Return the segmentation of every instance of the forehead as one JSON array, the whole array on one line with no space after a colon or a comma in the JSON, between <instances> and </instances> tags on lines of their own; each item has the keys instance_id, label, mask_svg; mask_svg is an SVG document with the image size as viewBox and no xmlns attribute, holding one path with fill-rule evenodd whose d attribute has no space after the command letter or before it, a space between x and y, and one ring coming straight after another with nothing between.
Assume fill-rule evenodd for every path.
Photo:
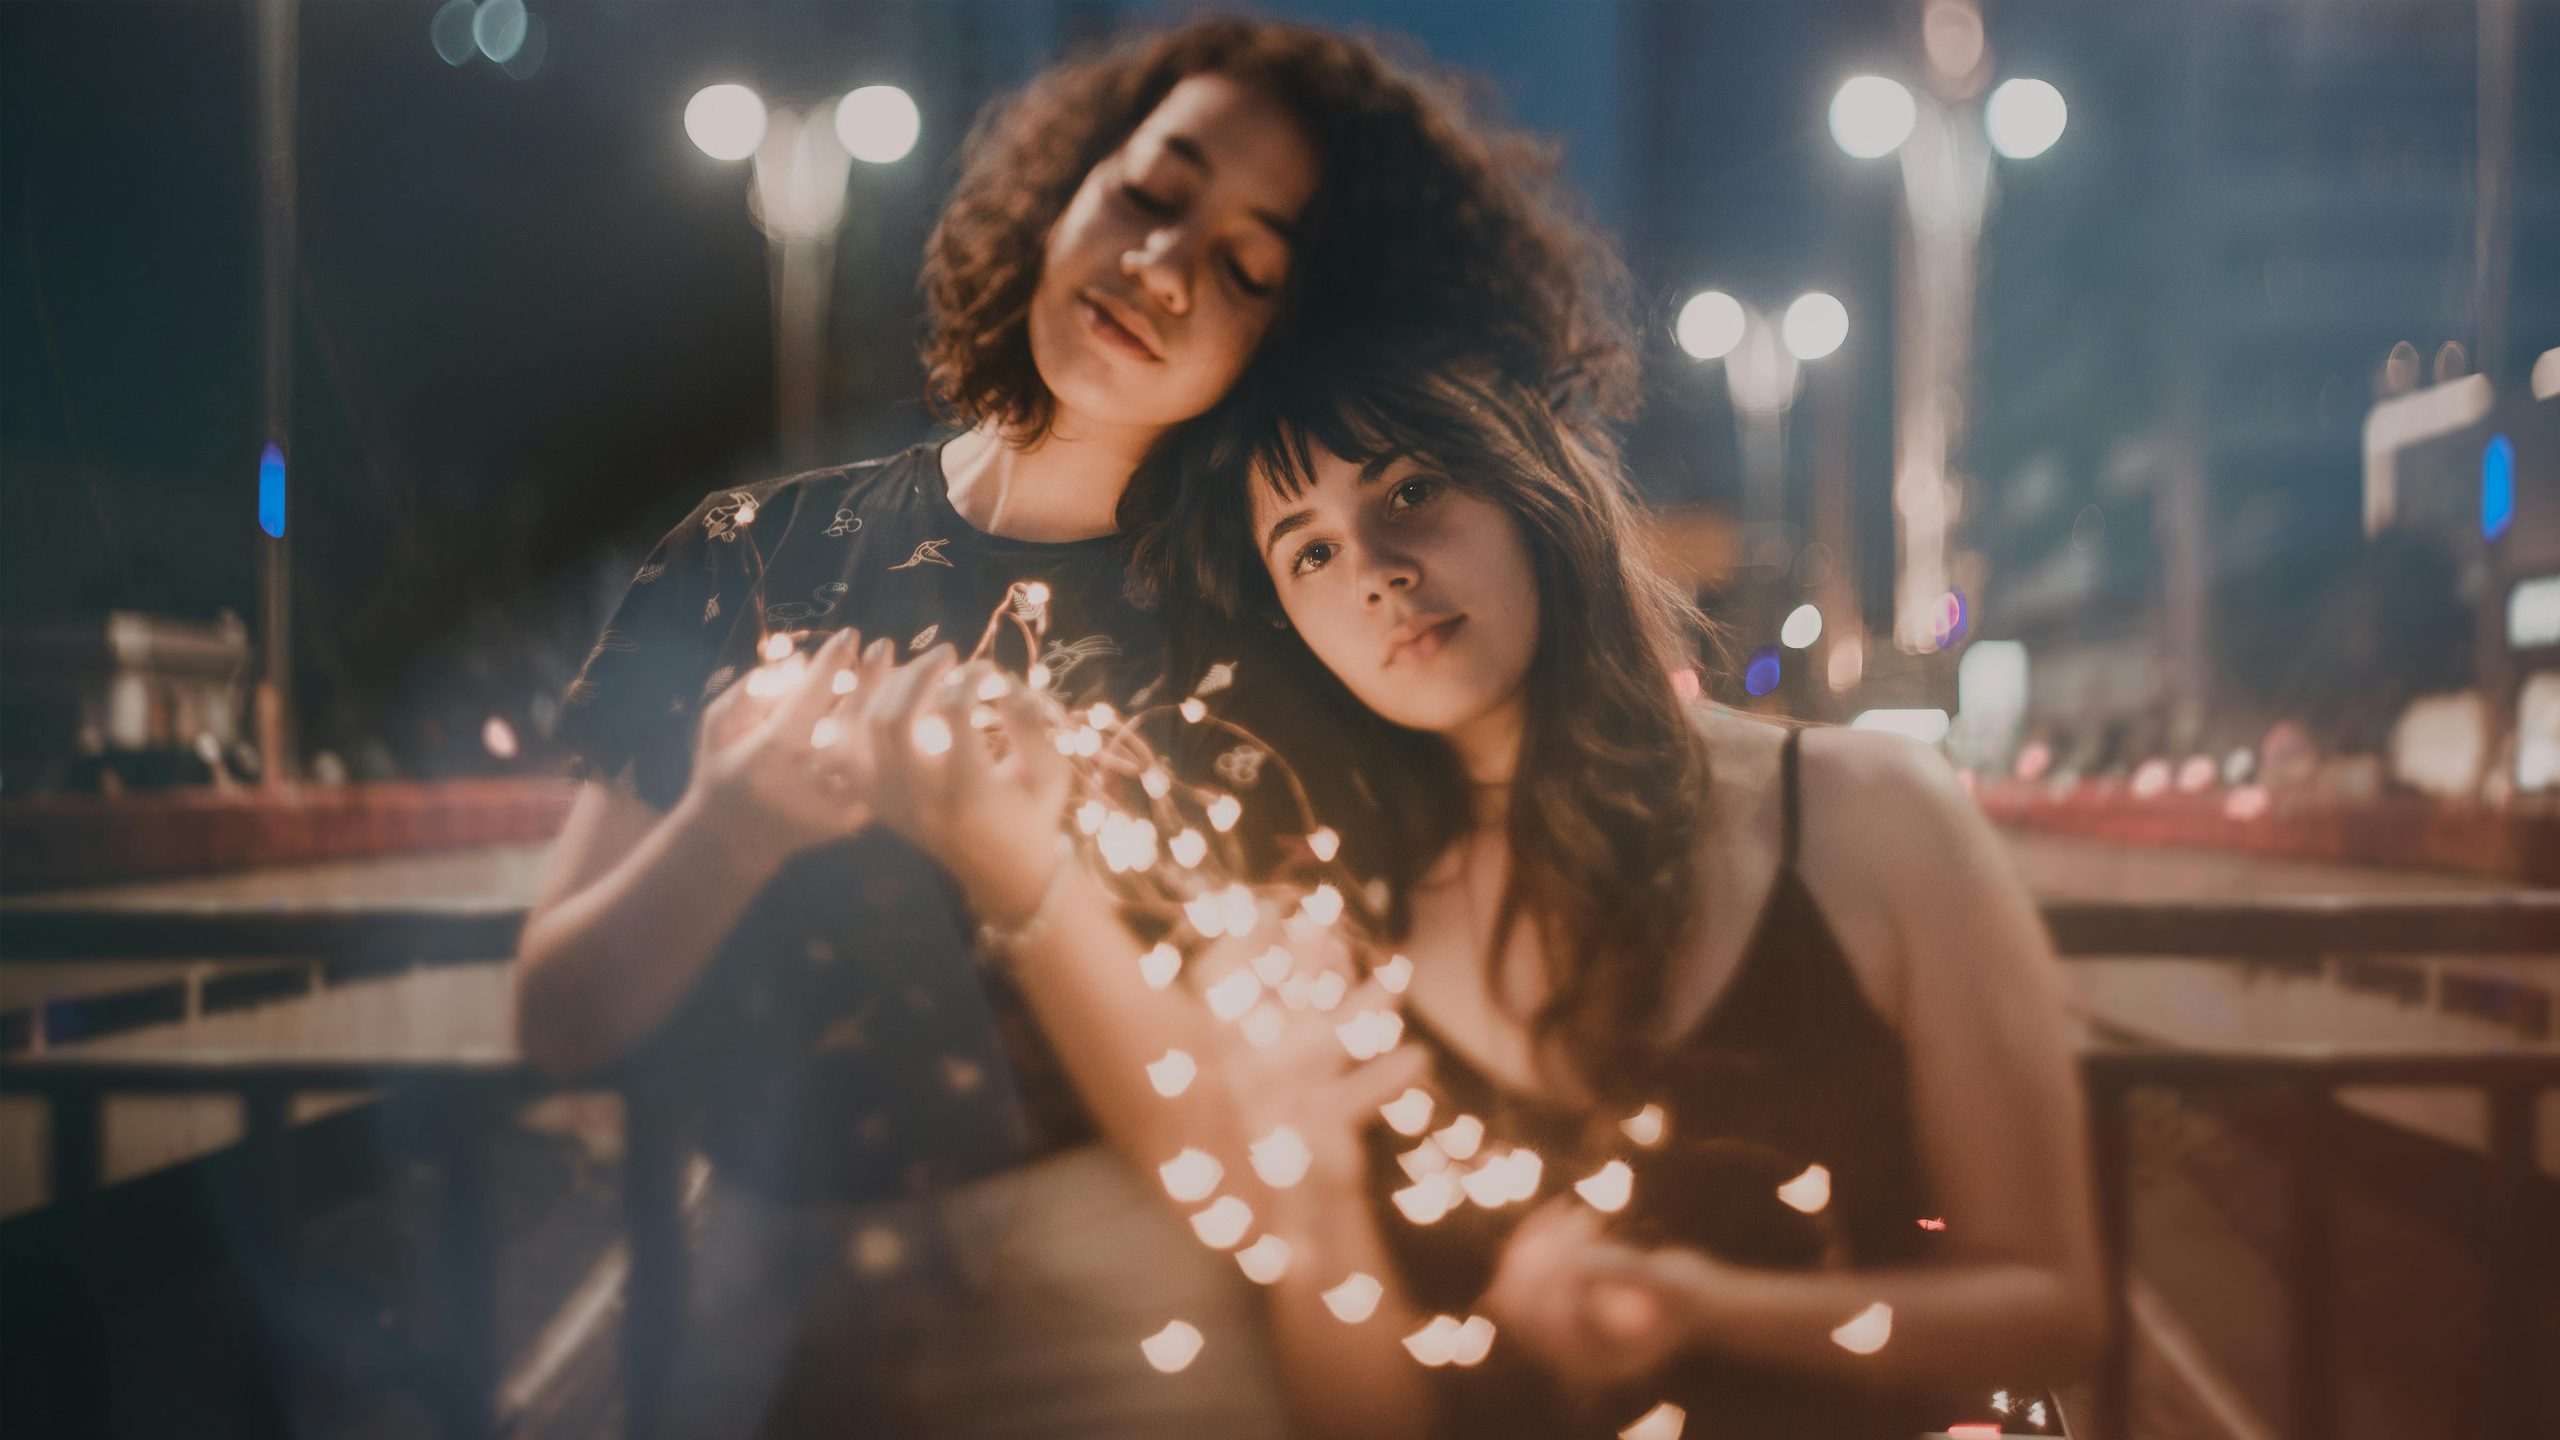
<instances>
[{"instance_id":1,"label":"forehead","mask_svg":"<svg viewBox=\"0 0 2560 1440\"><path fill-rule=\"evenodd\" d=\"M1209 163L1212 182L1250 191L1252 204L1293 217L1312 199L1318 180L1318 162L1311 144L1297 120L1262 87L1227 75L1208 73L1188 77L1175 85L1130 138L1130 149L1151 152L1176 135L1196 146Z\"/></svg>"},{"instance_id":2,"label":"forehead","mask_svg":"<svg viewBox=\"0 0 2560 1440\"><path fill-rule=\"evenodd\" d=\"M1258 533L1281 516L1303 510L1323 510L1329 506L1356 502L1364 485L1398 479L1418 468L1420 463L1410 455L1398 455L1385 460L1365 462L1346 459L1319 446L1312 448L1312 480L1293 494L1282 494L1273 483L1269 469L1257 464L1250 490L1251 508Z\"/></svg>"}]
</instances>

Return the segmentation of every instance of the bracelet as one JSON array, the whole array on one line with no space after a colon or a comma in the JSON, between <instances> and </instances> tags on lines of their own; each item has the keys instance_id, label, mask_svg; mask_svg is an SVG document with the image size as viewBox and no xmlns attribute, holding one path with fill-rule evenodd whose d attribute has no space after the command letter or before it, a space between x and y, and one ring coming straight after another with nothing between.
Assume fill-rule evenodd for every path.
<instances>
[{"instance_id":1,"label":"bracelet","mask_svg":"<svg viewBox=\"0 0 2560 1440\"><path fill-rule=\"evenodd\" d=\"M1041 937L1047 930L1047 914L1050 902L1073 859L1072 844L1061 834L1056 842L1057 859L1044 886L1026 914L1009 926L982 919L975 933L976 948L981 956L1007 955Z\"/></svg>"}]
</instances>

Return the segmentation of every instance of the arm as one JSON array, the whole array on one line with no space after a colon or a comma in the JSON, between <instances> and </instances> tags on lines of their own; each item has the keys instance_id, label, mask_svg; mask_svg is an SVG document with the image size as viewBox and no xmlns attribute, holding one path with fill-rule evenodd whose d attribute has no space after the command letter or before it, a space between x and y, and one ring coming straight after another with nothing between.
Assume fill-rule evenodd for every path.
<instances>
[{"instance_id":1,"label":"arm","mask_svg":"<svg viewBox=\"0 0 2560 1440\"><path fill-rule=\"evenodd\" d=\"M1294 1410L1314 1434L1372 1436L1426 1433L1432 1413L1427 1378L1398 1343L1423 1320L1405 1300L1372 1219L1359 1134L1382 1104L1422 1077L1421 1054L1409 1046L1354 1069L1331 1030L1337 1019L1388 998L1372 986L1329 1015L1298 1013L1281 1041L1259 1051L1210 1012L1188 984L1151 988L1135 959L1144 950L1099 879L1055 842L1068 779L1031 704L1017 691L1001 704L1010 755L999 765L968 743L932 757L912 754L913 728L921 714L939 714L952 735L966 737L966 701L985 672L971 668L955 686L940 683L953 667L945 650L909 666L873 696L870 753L902 762L879 767L871 786L881 817L951 869L979 914L1018 924L1009 965L1066 1071L1111 1145L1152 1182L1163 1163L1192 1147L1216 1157L1223 1173L1217 1191L1244 1200L1255 1216L1247 1235L1276 1234L1290 1247L1290 1264L1271 1292L1273 1329ZM1251 1163L1250 1143L1285 1124L1299 1131L1314 1157L1304 1178L1287 1188L1264 1184ZM1321 1296L1357 1270L1386 1287L1374 1314L1355 1326L1335 1318ZM1172 1098L1158 1093L1145 1068L1173 1048L1187 1053L1199 1068L1194 1081ZM1222 974L1269 940L1228 942L1191 961L1193 976ZM1209 1201L1176 1206L1187 1217Z\"/></svg>"},{"instance_id":2,"label":"arm","mask_svg":"<svg viewBox=\"0 0 2560 1440\"><path fill-rule=\"evenodd\" d=\"M706 715L692 781L673 809L661 814L622 785L592 781L582 785L526 924L515 963L518 1041L529 1061L552 1074L588 1073L621 1056L665 1022L763 885L793 852L860 827L866 817L857 803L829 795L813 782L811 728L833 699L827 682L849 657L857 636L845 630L820 651L798 686L769 707L757 707L740 684L721 696Z\"/></svg>"}]
</instances>

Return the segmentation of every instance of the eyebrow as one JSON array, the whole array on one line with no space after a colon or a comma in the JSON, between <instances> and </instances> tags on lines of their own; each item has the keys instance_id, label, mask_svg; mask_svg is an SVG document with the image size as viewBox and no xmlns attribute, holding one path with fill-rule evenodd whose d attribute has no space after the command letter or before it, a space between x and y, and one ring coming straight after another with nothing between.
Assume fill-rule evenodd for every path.
<instances>
[{"instance_id":1,"label":"eyebrow","mask_svg":"<svg viewBox=\"0 0 2560 1440\"><path fill-rule=\"evenodd\" d=\"M1166 151L1188 162L1205 174L1214 174L1215 167L1204 150L1191 138L1177 133L1164 136L1162 142ZM1247 212L1285 243L1294 245L1297 240L1296 222L1268 210L1253 208Z\"/></svg>"},{"instance_id":2,"label":"eyebrow","mask_svg":"<svg viewBox=\"0 0 2560 1440\"><path fill-rule=\"evenodd\" d=\"M1274 523L1262 542L1265 555L1288 535L1313 523L1315 517L1313 507L1304 507L1282 517ZM1359 485L1365 487L1378 481L1395 465L1409 456L1409 451L1397 448L1372 459L1362 465Z\"/></svg>"}]
</instances>

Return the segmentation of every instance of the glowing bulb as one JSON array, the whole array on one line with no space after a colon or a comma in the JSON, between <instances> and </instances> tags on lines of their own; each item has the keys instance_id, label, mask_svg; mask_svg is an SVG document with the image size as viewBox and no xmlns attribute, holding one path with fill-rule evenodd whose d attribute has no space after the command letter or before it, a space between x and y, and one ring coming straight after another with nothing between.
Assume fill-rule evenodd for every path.
<instances>
[{"instance_id":1,"label":"glowing bulb","mask_svg":"<svg viewBox=\"0 0 2560 1440\"><path fill-rule=\"evenodd\" d=\"M1400 1167L1411 1181L1417 1182L1448 1170L1452 1163L1433 1141L1426 1139L1412 1150L1400 1153L1397 1158Z\"/></svg>"},{"instance_id":2,"label":"glowing bulb","mask_svg":"<svg viewBox=\"0 0 2560 1440\"><path fill-rule=\"evenodd\" d=\"M1436 1368L1449 1364L1454 1356L1456 1338L1462 1324L1452 1316L1436 1315L1419 1330L1404 1337L1402 1343L1415 1359L1424 1366Z\"/></svg>"},{"instance_id":3,"label":"glowing bulb","mask_svg":"<svg viewBox=\"0 0 2560 1440\"><path fill-rule=\"evenodd\" d=\"M1373 977L1389 994L1400 994L1405 991L1413 975L1413 963L1403 954L1394 954L1385 964L1373 970Z\"/></svg>"},{"instance_id":4,"label":"glowing bulb","mask_svg":"<svg viewBox=\"0 0 2560 1440\"><path fill-rule=\"evenodd\" d=\"M1479 1148L1486 1132L1481 1120L1470 1114L1462 1114L1431 1138L1453 1159L1463 1161L1473 1156Z\"/></svg>"},{"instance_id":5,"label":"glowing bulb","mask_svg":"<svg viewBox=\"0 0 2560 1440\"><path fill-rule=\"evenodd\" d=\"M1320 1297L1333 1315L1345 1324L1361 1324L1374 1313L1384 1293L1382 1284L1370 1275L1354 1271L1338 1285L1321 1293Z\"/></svg>"},{"instance_id":6,"label":"glowing bulb","mask_svg":"<svg viewBox=\"0 0 2560 1440\"><path fill-rule=\"evenodd\" d=\"M1685 1426L1685 1410L1668 1402L1661 1402L1619 1433L1620 1440L1679 1440Z\"/></svg>"},{"instance_id":7,"label":"glowing bulb","mask_svg":"<svg viewBox=\"0 0 2560 1440\"><path fill-rule=\"evenodd\" d=\"M953 739L948 723L938 716L928 715L916 720L913 730L913 742L920 753L930 756L947 753L952 747Z\"/></svg>"},{"instance_id":8,"label":"glowing bulb","mask_svg":"<svg viewBox=\"0 0 2560 1440\"><path fill-rule=\"evenodd\" d=\"M1335 1028L1337 1037L1353 1060L1367 1061L1394 1049L1402 1038L1403 1024L1401 1017L1390 1011L1370 1010L1361 1012Z\"/></svg>"},{"instance_id":9,"label":"glowing bulb","mask_svg":"<svg viewBox=\"0 0 2560 1440\"><path fill-rule=\"evenodd\" d=\"M1391 1200L1412 1224L1428 1226L1443 1217L1460 1202L1460 1191L1446 1172L1428 1175L1410 1186L1392 1193Z\"/></svg>"},{"instance_id":10,"label":"glowing bulb","mask_svg":"<svg viewBox=\"0 0 2560 1440\"><path fill-rule=\"evenodd\" d=\"M1482 1316L1469 1316L1451 1338L1449 1358L1451 1364L1461 1367L1473 1367L1488 1357L1496 1332L1495 1324Z\"/></svg>"},{"instance_id":11,"label":"glowing bulb","mask_svg":"<svg viewBox=\"0 0 2560 1440\"><path fill-rule=\"evenodd\" d=\"M1257 1049L1269 1049L1278 1043L1287 1030L1285 1012L1277 1006L1264 1004L1247 1016L1240 1027L1247 1042Z\"/></svg>"},{"instance_id":12,"label":"glowing bulb","mask_svg":"<svg viewBox=\"0 0 2560 1440\"><path fill-rule=\"evenodd\" d=\"M1342 1003L1347 991L1347 982L1339 972L1327 971L1318 974L1307 986L1306 997L1310 1006L1319 1012L1329 1013Z\"/></svg>"},{"instance_id":13,"label":"glowing bulb","mask_svg":"<svg viewBox=\"0 0 2560 1440\"><path fill-rule=\"evenodd\" d=\"M1118 723L1117 712L1106 702L1097 702L1090 707L1088 714L1089 721L1097 730L1108 730Z\"/></svg>"},{"instance_id":14,"label":"glowing bulb","mask_svg":"<svg viewBox=\"0 0 2560 1440\"><path fill-rule=\"evenodd\" d=\"M1195 697L1186 699L1180 703L1179 712L1185 721L1191 723L1198 723L1206 718L1207 708L1204 702Z\"/></svg>"},{"instance_id":15,"label":"glowing bulb","mask_svg":"<svg viewBox=\"0 0 2560 1440\"><path fill-rule=\"evenodd\" d=\"M849 670L838 670L830 680L830 692L839 696L852 693L858 688L859 678L856 672Z\"/></svg>"},{"instance_id":16,"label":"glowing bulb","mask_svg":"<svg viewBox=\"0 0 2560 1440\"><path fill-rule=\"evenodd\" d=\"M1241 1018L1260 998L1262 987L1259 981L1249 970L1238 969L1204 991L1204 998L1217 1019L1231 1022Z\"/></svg>"},{"instance_id":17,"label":"glowing bulb","mask_svg":"<svg viewBox=\"0 0 2560 1440\"><path fill-rule=\"evenodd\" d=\"M779 662L793 654L794 642L787 634L775 634L767 637L761 642L759 649L760 658L767 663Z\"/></svg>"},{"instance_id":18,"label":"glowing bulb","mask_svg":"<svg viewBox=\"0 0 2560 1440\"><path fill-rule=\"evenodd\" d=\"M1222 794L1212 800L1206 808L1206 815L1213 828L1221 833L1229 832L1241 817L1241 804L1234 796Z\"/></svg>"},{"instance_id":19,"label":"glowing bulb","mask_svg":"<svg viewBox=\"0 0 2560 1440\"><path fill-rule=\"evenodd\" d=\"M759 512L759 508L754 501L748 500L741 503L735 515L735 523L740 526L752 524Z\"/></svg>"},{"instance_id":20,"label":"glowing bulb","mask_svg":"<svg viewBox=\"0 0 2560 1440\"><path fill-rule=\"evenodd\" d=\"M1802 649L1809 647L1819 638L1822 630L1822 615L1815 605L1808 603L1799 606L1789 614L1781 628L1780 637L1781 643L1789 648Z\"/></svg>"},{"instance_id":21,"label":"glowing bulb","mask_svg":"<svg viewBox=\"0 0 2560 1440\"><path fill-rule=\"evenodd\" d=\"M1196 1235L1202 1243L1214 1249L1225 1250L1236 1246L1251 1227L1253 1214L1249 1206L1239 1198L1231 1195L1219 1198L1214 1204L1192 1216L1191 1223Z\"/></svg>"},{"instance_id":22,"label":"glowing bulb","mask_svg":"<svg viewBox=\"0 0 2560 1440\"><path fill-rule=\"evenodd\" d=\"M1329 827L1319 827L1308 835L1307 840L1310 850L1319 862L1330 862L1338 852L1340 841L1339 835Z\"/></svg>"},{"instance_id":23,"label":"glowing bulb","mask_svg":"<svg viewBox=\"0 0 2560 1440\"><path fill-rule=\"evenodd\" d=\"M1160 1373L1175 1374L1187 1368L1203 1348L1204 1341L1199 1331L1188 1323L1177 1320L1169 1323L1160 1331L1140 1342L1142 1351L1149 1364Z\"/></svg>"},{"instance_id":24,"label":"glowing bulb","mask_svg":"<svg viewBox=\"0 0 2560 1440\"><path fill-rule=\"evenodd\" d=\"M766 109L760 98L745 85L719 84L701 90L690 99L683 114L686 134L708 157L733 162L752 155L762 140L766 125Z\"/></svg>"},{"instance_id":25,"label":"glowing bulb","mask_svg":"<svg viewBox=\"0 0 2560 1440\"><path fill-rule=\"evenodd\" d=\"M1174 859L1185 868L1196 868L1207 855L1207 841L1196 830L1185 829L1174 837L1168 847Z\"/></svg>"},{"instance_id":26,"label":"glowing bulb","mask_svg":"<svg viewBox=\"0 0 2560 1440\"><path fill-rule=\"evenodd\" d=\"M1663 1139L1667 1129L1665 1111L1657 1104L1647 1104L1636 1114L1621 1122L1621 1129L1632 1141L1640 1146L1650 1147L1659 1143Z\"/></svg>"},{"instance_id":27,"label":"glowing bulb","mask_svg":"<svg viewBox=\"0 0 2560 1440\"><path fill-rule=\"evenodd\" d=\"M1280 946L1273 946L1252 962L1255 973L1266 985L1277 987L1290 978L1295 968L1295 958L1290 952Z\"/></svg>"},{"instance_id":28,"label":"glowing bulb","mask_svg":"<svg viewBox=\"0 0 2560 1440\"><path fill-rule=\"evenodd\" d=\"M1595 1209L1605 1214L1618 1213L1631 1200L1633 1171L1623 1161L1611 1160L1595 1173L1576 1183L1575 1191Z\"/></svg>"},{"instance_id":29,"label":"glowing bulb","mask_svg":"<svg viewBox=\"0 0 2560 1440\"><path fill-rule=\"evenodd\" d=\"M2022 78L2004 82L1993 91L1986 104L1983 121L1994 148L2007 159L2027 159L2042 154L2058 141L2067 126L2068 108L2057 88L2042 80Z\"/></svg>"},{"instance_id":30,"label":"glowing bulb","mask_svg":"<svg viewBox=\"0 0 2560 1440\"><path fill-rule=\"evenodd\" d=\"M1276 1284L1287 1274L1292 1249L1279 1236L1267 1234L1235 1253L1238 1265L1248 1279L1257 1284L1266 1285Z\"/></svg>"},{"instance_id":31,"label":"glowing bulb","mask_svg":"<svg viewBox=\"0 0 2560 1440\"><path fill-rule=\"evenodd\" d=\"M1684 352L1701 362L1726 358L1740 343L1747 328L1747 316L1741 304L1728 294L1710 290L1691 296L1681 309L1675 322L1675 339Z\"/></svg>"},{"instance_id":32,"label":"glowing bulb","mask_svg":"<svg viewBox=\"0 0 2560 1440\"><path fill-rule=\"evenodd\" d=\"M991 702L1002 698L1008 689L1008 682L1002 673L990 673L981 680L975 692L975 698L981 701Z\"/></svg>"},{"instance_id":33,"label":"glowing bulb","mask_svg":"<svg viewBox=\"0 0 2560 1440\"><path fill-rule=\"evenodd\" d=\"M1198 1067L1190 1055L1178 1049L1169 1049L1164 1056L1145 1067L1151 1084L1160 1097L1177 1098L1190 1087L1197 1075Z\"/></svg>"},{"instance_id":34,"label":"glowing bulb","mask_svg":"<svg viewBox=\"0 0 2560 1440\"><path fill-rule=\"evenodd\" d=\"M1141 777L1142 785L1149 798L1162 799L1171 791L1171 779L1161 768L1149 768Z\"/></svg>"},{"instance_id":35,"label":"glowing bulb","mask_svg":"<svg viewBox=\"0 0 2560 1440\"><path fill-rule=\"evenodd\" d=\"M513 728L502 716L489 716L484 725L482 735L484 747L491 756L500 760L513 759L519 752L519 741Z\"/></svg>"},{"instance_id":36,"label":"glowing bulb","mask_svg":"<svg viewBox=\"0 0 2560 1440\"><path fill-rule=\"evenodd\" d=\"M1170 1198L1180 1203L1195 1203L1213 1193L1224 1174L1222 1166L1215 1157L1195 1148L1187 1148L1173 1158L1159 1166L1159 1175Z\"/></svg>"},{"instance_id":37,"label":"glowing bulb","mask_svg":"<svg viewBox=\"0 0 2560 1440\"><path fill-rule=\"evenodd\" d=\"M1409 1137L1421 1135L1428 1127L1434 1108L1433 1096L1418 1088L1408 1088L1401 1096L1381 1107L1380 1115L1396 1133Z\"/></svg>"},{"instance_id":38,"label":"glowing bulb","mask_svg":"<svg viewBox=\"0 0 2560 1440\"><path fill-rule=\"evenodd\" d=\"M1819 1164L1811 1164L1801 1173L1778 1188L1776 1193L1783 1202L1802 1213L1809 1214L1820 1213L1828 1204L1831 1193L1831 1178L1827 1168Z\"/></svg>"},{"instance_id":39,"label":"glowing bulb","mask_svg":"<svg viewBox=\"0 0 2560 1440\"><path fill-rule=\"evenodd\" d=\"M1833 1342L1853 1354L1871 1355L1881 1350L1889 1340L1892 1326L1892 1309L1884 1302L1873 1303L1831 1332Z\"/></svg>"},{"instance_id":40,"label":"glowing bulb","mask_svg":"<svg viewBox=\"0 0 2560 1440\"><path fill-rule=\"evenodd\" d=\"M1224 907L1216 893L1196 897L1184 903L1184 915L1203 937L1216 938L1226 932Z\"/></svg>"},{"instance_id":41,"label":"glowing bulb","mask_svg":"<svg viewBox=\"0 0 2560 1440\"><path fill-rule=\"evenodd\" d=\"M1045 606L1051 598L1051 588L1043 581L1030 581L1021 583L1020 594L1025 602L1034 606Z\"/></svg>"},{"instance_id":42,"label":"glowing bulb","mask_svg":"<svg viewBox=\"0 0 2560 1440\"><path fill-rule=\"evenodd\" d=\"M1052 673L1045 664L1035 662L1027 668L1025 679L1027 685L1035 691L1047 690L1052 680Z\"/></svg>"},{"instance_id":43,"label":"glowing bulb","mask_svg":"<svg viewBox=\"0 0 2560 1440\"><path fill-rule=\"evenodd\" d=\"M1152 989L1160 990L1168 987L1179 975L1182 965L1181 953L1168 943L1160 943L1139 957L1141 979Z\"/></svg>"},{"instance_id":44,"label":"glowing bulb","mask_svg":"<svg viewBox=\"0 0 2560 1440\"><path fill-rule=\"evenodd\" d=\"M1917 123L1917 106L1910 92L1899 83L1879 76L1858 76L1841 85L1829 108L1829 128L1840 149L1856 159L1875 159L1893 152L1910 137Z\"/></svg>"},{"instance_id":45,"label":"glowing bulb","mask_svg":"<svg viewBox=\"0 0 2560 1440\"><path fill-rule=\"evenodd\" d=\"M1276 1189L1290 1188L1303 1179L1312 1163L1312 1153L1303 1138L1292 1128L1283 1125L1250 1146L1250 1159L1256 1174L1267 1184Z\"/></svg>"},{"instance_id":46,"label":"glowing bulb","mask_svg":"<svg viewBox=\"0 0 2560 1440\"><path fill-rule=\"evenodd\" d=\"M835 137L849 155L865 164L886 164L906 158L906 152L916 148L916 138L924 129L924 118L916 113L916 102L896 85L867 85L835 102ZM1032 589L1051 589L1036 583Z\"/></svg>"},{"instance_id":47,"label":"glowing bulb","mask_svg":"<svg viewBox=\"0 0 2560 1440\"><path fill-rule=\"evenodd\" d=\"M834 745L841 735L841 724L832 716L823 716L814 724L810 737L810 743L813 748L824 749Z\"/></svg>"},{"instance_id":48,"label":"glowing bulb","mask_svg":"<svg viewBox=\"0 0 2560 1440\"><path fill-rule=\"evenodd\" d=\"M1345 903L1340 891L1329 883L1318 885L1302 902L1303 910L1320 925L1331 925L1340 917Z\"/></svg>"},{"instance_id":49,"label":"glowing bulb","mask_svg":"<svg viewBox=\"0 0 2560 1440\"><path fill-rule=\"evenodd\" d=\"M1837 298L1822 292L1810 292L1791 303L1782 320L1781 333L1788 352L1801 361L1819 360L1837 351L1846 340L1850 320L1844 306Z\"/></svg>"}]
</instances>

